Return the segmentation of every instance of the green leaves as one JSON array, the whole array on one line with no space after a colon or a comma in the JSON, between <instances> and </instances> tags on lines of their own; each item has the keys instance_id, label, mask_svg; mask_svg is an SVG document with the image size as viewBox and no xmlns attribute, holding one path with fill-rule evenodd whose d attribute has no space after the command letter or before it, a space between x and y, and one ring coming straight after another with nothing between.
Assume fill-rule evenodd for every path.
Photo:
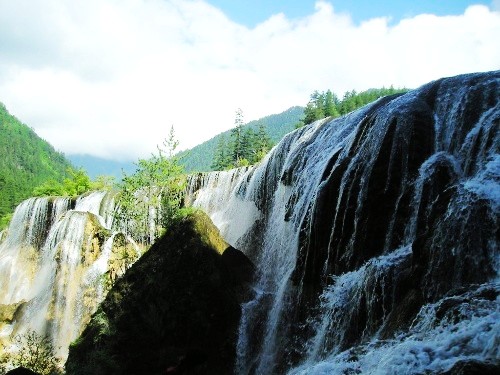
<instances>
[{"instance_id":1,"label":"green leaves","mask_svg":"<svg viewBox=\"0 0 500 375\"><path fill-rule=\"evenodd\" d=\"M163 147L158 146L157 154L152 154L149 159L139 159L135 173L129 176L125 174L119 187L118 203L119 207L116 216L123 225L123 229L135 239L143 243L152 243L164 229L168 228L178 215L182 202L186 182L183 169L178 160L173 154L178 144L172 127L168 138L163 143Z\"/></svg>"},{"instance_id":2,"label":"green leaves","mask_svg":"<svg viewBox=\"0 0 500 375\"><path fill-rule=\"evenodd\" d=\"M34 189L32 195L35 196L62 196L75 197L92 190L98 190L95 185L83 169L74 170L69 167L67 171L69 177L64 179L62 183L58 182L53 179L49 179L44 183ZM104 187L104 186L101 180L99 183L99 187Z\"/></svg>"},{"instance_id":3,"label":"green leaves","mask_svg":"<svg viewBox=\"0 0 500 375\"><path fill-rule=\"evenodd\" d=\"M43 336L32 330L28 330L24 335L15 335L13 342L20 350L11 356L6 358L6 362L15 367L22 367L27 368L41 375L50 375L59 374L63 373L60 369L61 364L59 359L55 357L55 351L50 339L48 336Z\"/></svg>"}]
</instances>

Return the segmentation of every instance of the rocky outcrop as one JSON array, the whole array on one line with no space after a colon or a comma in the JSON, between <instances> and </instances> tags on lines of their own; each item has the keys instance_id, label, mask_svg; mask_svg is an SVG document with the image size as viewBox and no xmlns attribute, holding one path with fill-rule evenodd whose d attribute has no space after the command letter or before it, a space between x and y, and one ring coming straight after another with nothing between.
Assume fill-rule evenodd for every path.
<instances>
[{"instance_id":1,"label":"rocky outcrop","mask_svg":"<svg viewBox=\"0 0 500 375\"><path fill-rule=\"evenodd\" d=\"M198 211L189 215L174 226L117 281L79 339L72 344L66 367L67 374L163 374L168 373L211 374L232 374L235 359L237 335L240 316L240 303L244 295L244 285L252 277L253 267L243 254L229 247L219 235L217 229L206 215Z\"/></svg>"}]
</instances>

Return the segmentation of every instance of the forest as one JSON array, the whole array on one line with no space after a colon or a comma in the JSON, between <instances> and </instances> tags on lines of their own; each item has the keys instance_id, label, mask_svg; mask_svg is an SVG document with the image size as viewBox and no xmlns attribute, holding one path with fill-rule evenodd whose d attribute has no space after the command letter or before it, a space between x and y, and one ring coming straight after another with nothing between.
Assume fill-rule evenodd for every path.
<instances>
[{"instance_id":1,"label":"forest","mask_svg":"<svg viewBox=\"0 0 500 375\"><path fill-rule=\"evenodd\" d=\"M6 226L15 207L23 200L33 195L34 188L48 181L62 181L68 174L72 167L62 153L58 152L47 142L41 138L29 127L10 114L4 105L0 102L0 222L0 230Z\"/></svg>"},{"instance_id":2,"label":"forest","mask_svg":"<svg viewBox=\"0 0 500 375\"><path fill-rule=\"evenodd\" d=\"M235 126L231 131L230 138L227 142L224 136L220 137L217 146L212 166L213 170L219 170L230 169L236 167L246 166L254 164L260 161L272 147L272 142L262 123L260 123L256 132L251 127L244 128L243 113L241 109L237 109L235 117Z\"/></svg>"},{"instance_id":3,"label":"forest","mask_svg":"<svg viewBox=\"0 0 500 375\"><path fill-rule=\"evenodd\" d=\"M354 90L345 92L344 96L340 100L330 89L325 92L314 91L310 96L310 100L304 110L304 117L298 127L309 124L317 120L329 117L335 118L349 113L382 97L396 94L400 94L410 91L406 88L396 89L391 86L390 88L372 89L358 93Z\"/></svg>"}]
</instances>

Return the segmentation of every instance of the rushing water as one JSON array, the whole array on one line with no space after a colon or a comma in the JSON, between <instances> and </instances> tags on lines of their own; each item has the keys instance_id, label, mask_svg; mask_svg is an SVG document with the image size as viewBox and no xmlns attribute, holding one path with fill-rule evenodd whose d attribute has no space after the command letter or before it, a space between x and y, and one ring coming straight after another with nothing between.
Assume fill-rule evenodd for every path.
<instances>
[{"instance_id":1,"label":"rushing water","mask_svg":"<svg viewBox=\"0 0 500 375\"><path fill-rule=\"evenodd\" d=\"M108 262L113 249L113 243L116 233L112 233L114 202L113 195L105 192L93 192L73 200L61 197L39 198L30 198L19 205L14 213L12 221L0 245L0 308L14 311L12 318L0 323L0 339L7 347L14 336L32 330L50 337L59 357L65 358L71 341L77 338L104 296L103 276L108 272Z\"/></svg>"},{"instance_id":2,"label":"rushing water","mask_svg":"<svg viewBox=\"0 0 500 375\"><path fill-rule=\"evenodd\" d=\"M459 361L474 360L500 362L500 332L498 224L500 201L500 72L493 72L439 80L404 95L382 99L340 119L318 122L289 134L257 167L192 176L187 199L208 213L229 243L245 252L256 265L255 298L244 305L240 328L236 374L342 374L347 373L414 374L446 371Z\"/></svg>"}]
</instances>

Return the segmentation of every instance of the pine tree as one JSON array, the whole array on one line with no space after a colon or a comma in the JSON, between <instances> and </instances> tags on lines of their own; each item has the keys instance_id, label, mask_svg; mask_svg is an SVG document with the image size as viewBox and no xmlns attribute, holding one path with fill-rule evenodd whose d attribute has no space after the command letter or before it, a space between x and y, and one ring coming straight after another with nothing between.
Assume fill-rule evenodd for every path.
<instances>
[{"instance_id":1,"label":"pine tree","mask_svg":"<svg viewBox=\"0 0 500 375\"><path fill-rule=\"evenodd\" d=\"M213 162L211 166L214 170L223 170L229 167L231 163L228 147L224 135L221 135L219 138L218 143L216 148Z\"/></svg>"},{"instance_id":2,"label":"pine tree","mask_svg":"<svg viewBox=\"0 0 500 375\"><path fill-rule=\"evenodd\" d=\"M304 120L304 124L309 124L317 120L325 117L325 98L324 100L325 94L314 91L310 98L310 100L306 107L304 111L305 116Z\"/></svg>"},{"instance_id":3,"label":"pine tree","mask_svg":"<svg viewBox=\"0 0 500 375\"><path fill-rule=\"evenodd\" d=\"M336 96L331 90L327 90L326 94L324 96L324 115L327 117L331 116L332 117L337 117L340 115L337 106L339 102L338 98Z\"/></svg>"},{"instance_id":4,"label":"pine tree","mask_svg":"<svg viewBox=\"0 0 500 375\"><path fill-rule=\"evenodd\" d=\"M243 127L243 112L239 107L236 112L235 119L235 127L231 131L231 147L232 151L231 160L233 165L237 165L239 159L243 159L243 151L244 153L243 146L244 148L243 139L244 134Z\"/></svg>"},{"instance_id":5,"label":"pine tree","mask_svg":"<svg viewBox=\"0 0 500 375\"><path fill-rule=\"evenodd\" d=\"M255 149L256 135L252 129L246 129L243 134L241 145L241 159L245 159L248 163L248 164L253 163L253 161L255 157Z\"/></svg>"},{"instance_id":6,"label":"pine tree","mask_svg":"<svg viewBox=\"0 0 500 375\"><path fill-rule=\"evenodd\" d=\"M258 130L256 134L255 151L255 158L253 161L253 163L260 161L267 153L271 149L272 145L270 138L267 133L263 124L259 122Z\"/></svg>"}]
</instances>

